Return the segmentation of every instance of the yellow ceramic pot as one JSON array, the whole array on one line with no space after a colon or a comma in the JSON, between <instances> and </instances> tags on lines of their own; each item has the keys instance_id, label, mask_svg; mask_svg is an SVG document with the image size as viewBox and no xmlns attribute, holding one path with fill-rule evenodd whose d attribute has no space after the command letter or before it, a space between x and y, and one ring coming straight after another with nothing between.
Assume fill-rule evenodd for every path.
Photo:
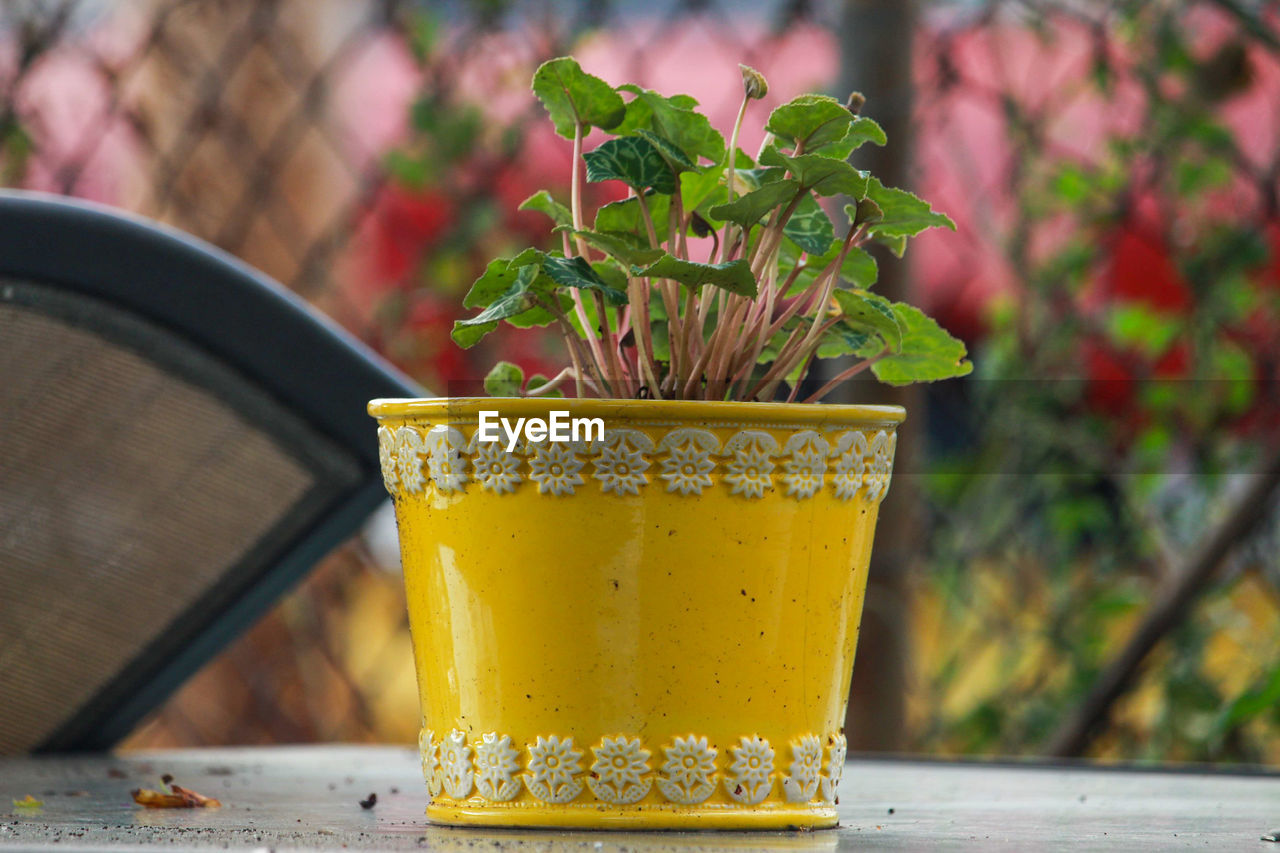
<instances>
[{"instance_id":1,"label":"yellow ceramic pot","mask_svg":"<svg viewBox=\"0 0 1280 853\"><path fill-rule=\"evenodd\" d=\"M831 826L846 744L842 728L878 504L888 488L900 407L685 402L458 398L374 401L384 479L396 508L423 717L420 744L432 821L455 824L616 828L753 829ZM587 421L563 443L516 426L517 418L551 420L553 409ZM480 425L495 421L486 411L508 419L512 433Z\"/></svg>"}]
</instances>

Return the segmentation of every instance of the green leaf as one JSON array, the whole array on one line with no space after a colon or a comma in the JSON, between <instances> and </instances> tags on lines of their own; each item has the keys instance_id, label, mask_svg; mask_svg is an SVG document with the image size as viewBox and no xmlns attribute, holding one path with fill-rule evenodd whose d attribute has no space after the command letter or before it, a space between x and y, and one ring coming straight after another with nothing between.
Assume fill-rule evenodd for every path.
<instances>
[{"instance_id":1,"label":"green leaf","mask_svg":"<svg viewBox=\"0 0 1280 853\"><path fill-rule=\"evenodd\" d=\"M537 308L535 295L527 291L508 295L496 300L477 316L455 321L452 337L457 344L463 348L469 348L498 326L498 321L511 318Z\"/></svg>"},{"instance_id":2,"label":"green leaf","mask_svg":"<svg viewBox=\"0 0 1280 853\"><path fill-rule=\"evenodd\" d=\"M603 80L583 71L577 61L569 57L561 57L544 62L535 73L532 86L534 92L549 114L557 132L567 138L574 138L576 128L580 125L585 129L592 126L610 130L622 122L626 114L626 104L613 88Z\"/></svg>"},{"instance_id":3,"label":"green leaf","mask_svg":"<svg viewBox=\"0 0 1280 853\"><path fill-rule=\"evenodd\" d=\"M651 327L651 338L653 349L653 359L658 362L669 362L671 358L669 336L669 327L667 323L655 324Z\"/></svg>"},{"instance_id":4,"label":"green leaf","mask_svg":"<svg viewBox=\"0 0 1280 853\"><path fill-rule=\"evenodd\" d=\"M902 303L895 303L893 309L902 330L902 346L900 352L884 358L873 365L872 370L879 380L892 385L903 385L923 381L934 381L966 375L972 371L972 363L966 359L966 348L963 342L950 335L931 318L918 309Z\"/></svg>"},{"instance_id":5,"label":"green leaf","mask_svg":"<svg viewBox=\"0 0 1280 853\"><path fill-rule=\"evenodd\" d=\"M875 240L888 248L895 257L900 258L904 256L908 238L905 236L892 236L876 235Z\"/></svg>"},{"instance_id":6,"label":"green leaf","mask_svg":"<svg viewBox=\"0 0 1280 853\"><path fill-rule=\"evenodd\" d=\"M751 190L758 189L767 184L786 179L786 169L777 167L768 167L766 168L740 168L735 170L737 184Z\"/></svg>"},{"instance_id":7,"label":"green leaf","mask_svg":"<svg viewBox=\"0 0 1280 853\"><path fill-rule=\"evenodd\" d=\"M821 255L830 249L834 241L834 226L825 211L812 195L805 194L782 230L785 235L810 254Z\"/></svg>"},{"instance_id":8,"label":"green leaf","mask_svg":"<svg viewBox=\"0 0 1280 853\"><path fill-rule=\"evenodd\" d=\"M697 165L680 149L664 138L644 129L637 129L635 135L649 142L666 162L673 172L677 174L687 171L698 169Z\"/></svg>"},{"instance_id":9,"label":"green leaf","mask_svg":"<svg viewBox=\"0 0 1280 853\"><path fill-rule=\"evenodd\" d=\"M667 141L686 154L689 159L696 163L698 157L704 157L714 163L724 161L725 145L723 137L711 124L708 118L692 109L698 102L685 94L667 97L656 92L633 85L618 86L618 91L631 93L636 97L626 105L626 116L617 131L620 135L646 129Z\"/></svg>"},{"instance_id":10,"label":"green leaf","mask_svg":"<svg viewBox=\"0 0 1280 853\"><path fill-rule=\"evenodd\" d=\"M627 266L643 266L653 263L664 255L663 250L651 247L647 239L643 240L631 233L623 231L617 232L572 231L570 233L581 237L587 242Z\"/></svg>"},{"instance_id":11,"label":"green leaf","mask_svg":"<svg viewBox=\"0 0 1280 853\"><path fill-rule=\"evenodd\" d=\"M747 228L753 226L766 214L795 197L801 190L796 181L780 181L767 184L740 197L731 202L714 206L709 209L710 215L721 221L730 221Z\"/></svg>"},{"instance_id":12,"label":"green leaf","mask_svg":"<svg viewBox=\"0 0 1280 853\"><path fill-rule=\"evenodd\" d=\"M903 332L892 302L881 296L865 291L836 289L833 296L840 308L848 326L856 330L868 330L878 335L893 353L900 351L903 344Z\"/></svg>"},{"instance_id":13,"label":"green leaf","mask_svg":"<svg viewBox=\"0 0 1280 853\"><path fill-rule=\"evenodd\" d=\"M686 211L697 209L712 193L719 186L724 175L724 166L721 164L684 172L680 174L681 197L683 206Z\"/></svg>"},{"instance_id":14,"label":"green leaf","mask_svg":"<svg viewBox=\"0 0 1280 853\"><path fill-rule=\"evenodd\" d=\"M640 200L634 197L604 205L597 212L593 230L598 233L623 232L633 234L647 241L649 237L640 208ZM663 194L650 194L645 199L659 239L665 238L670 207L670 196Z\"/></svg>"},{"instance_id":15,"label":"green leaf","mask_svg":"<svg viewBox=\"0 0 1280 853\"><path fill-rule=\"evenodd\" d=\"M547 253L532 247L524 250L510 260L508 265L512 270L516 270L520 267L527 266L533 264L540 264Z\"/></svg>"},{"instance_id":16,"label":"green leaf","mask_svg":"<svg viewBox=\"0 0 1280 853\"><path fill-rule=\"evenodd\" d=\"M844 324L837 324L822 334L816 353L816 357L822 359L834 358L856 354L863 350L869 345L875 343L875 336L866 331L857 329Z\"/></svg>"},{"instance_id":17,"label":"green leaf","mask_svg":"<svg viewBox=\"0 0 1280 853\"><path fill-rule=\"evenodd\" d=\"M569 258L547 255L542 262L542 272L558 285L601 293L609 304L618 305L624 304L628 301L626 292L612 287L601 278L584 258L577 256Z\"/></svg>"},{"instance_id":18,"label":"green leaf","mask_svg":"<svg viewBox=\"0 0 1280 853\"><path fill-rule=\"evenodd\" d=\"M841 266L840 277L845 281L860 289L868 289L874 285L878 278L878 266L873 256L859 246L852 246Z\"/></svg>"},{"instance_id":19,"label":"green leaf","mask_svg":"<svg viewBox=\"0 0 1280 853\"><path fill-rule=\"evenodd\" d=\"M868 228L868 232L874 235L888 238L913 236L930 227L941 226L956 231L955 223L946 215L932 210L928 203L914 194L901 189L885 187L878 179L870 178L867 184L866 197L876 202L883 212L883 219Z\"/></svg>"},{"instance_id":20,"label":"green leaf","mask_svg":"<svg viewBox=\"0 0 1280 853\"><path fill-rule=\"evenodd\" d=\"M539 274L539 268L533 264L516 269L515 280L505 292L488 302L487 307L477 316L456 321L452 333L453 340L462 348L469 348L497 327L498 321L505 320L519 327L545 325L554 321L554 315L539 304L539 298L554 298L552 282L545 276ZM487 272L472 288L473 293L489 273ZM491 269L496 263L507 263L502 261L496 261L490 264Z\"/></svg>"},{"instance_id":21,"label":"green leaf","mask_svg":"<svg viewBox=\"0 0 1280 853\"><path fill-rule=\"evenodd\" d=\"M556 226L572 225L572 215L569 208L553 199L548 191L544 189L535 193L521 203L518 208L522 211L529 210L543 213L553 220Z\"/></svg>"},{"instance_id":22,"label":"green leaf","mask_svg":"<svg viewBox=\"0 0 1280 853\"><path fill-rule=\"evenodd\" d=\"M720 264L706 264L683 260L668 254L648 267L637 271L637 275L674 280L692 289L708 284L720 287L732 293L753 298L757 295L757 285L748 261L740 259Z\"/></svg>"},{"instance_id":23,"label":"green leaf","mask_svg":"<svg viewBox=\"0 0 1280 853\"><path fill-rule=\"evenodd\" d=\"M516 283L521 270L512 267L512 261L500 258L492 261L488 264L485 271L473 284L463 300L463 306L469 308L485 307L509 292Z\"/></svg>"},{"instance_id":24,"label":"green leaf","mask_svg":"<svg viewBox=\"0 0 1280 853\"><path fill-rule=\"evenodd\" d=\"M523 370L519 366L507 361L499 361L489 372L486 376L483 383L485 391L490 397L519 397L524 384Z\"/></svg>"},{"instance_id":25,"label":"green leaf","mask_svg":"<svg viewBox=\"0 0 1280 853\"><path fill-rule=\"evenodd\" d=\"M460 320L455 322L451 335L454 342L463 349L469 349L477 343L485 336L497 328L498 324L497 320L479 323Z\"/></svg>"},{"instance_id":26,"label":"green leaf","mask_svg":"<svg viewBox=\"0 0 1280 853\"><path fill-rule=\"evenodd\" d=\"M766 125L766 130L783 140L794 145L803 145L804 152L815 152L827 145L844 139L855 117L846 107L834 98L825 95L809 94L800 96L776 108L771 114Z\"/></svg>"},{"instance_id":27,"label":"green leaf","mask_svg":"<svg viewBox=\"0 0 1280 853\"><path fill-rule=\"evenodd\" d=\"M544 253L531 249L510 260L498 259L490 262L486 270L474 283L463 301L465 307L484 307L479 315L455 321L452 337L459 346L466 348L473 346L503 320L521 328L546 325L554 321L554 315L538 302L555 298L555 282L541 271Z\"/></svg>"},{"instance_id":28,"label":"green leaf","mask_svg":"<svg viewBox=\"0 0 1280 853\"><path fill-rule=\"evenodd\" d=\"M825 156L843 160L848 158L852 153L866 143L871 142L879 146L884 146L887 142L887 138L881 126L870 118L860 116L855 118L844 138L825 147L821 153Z\"/></svg>"},{"instance_id":29,"label":"green leaf","mask_svg":"<svg viewBox=\"0 0 1280 853\"><path fill-rule=\"evenodd\" d=\"M637 136L628 136L608 140L592 151L585 154L583 158L586 164L586 177L589 182L600 182L608 180L620 180L639 192L651 187L660 193L673 193L676 188L675 176L655 147L647 140Z\"/></svg>"},{"instance_id":30,"label":"green leaf","mask_svg":"<svg viewBox=\"0 0 1280 853\"><path fill-rule=\"evenodd\" d=\"M820 154L803 154L797 157L786 155L773 146L769 146L762 155L760 162L767 166L785 167L803 187L823 196L846 195L858 200L862 199L868 192L868 175L842 160L829 158Z\"/></svg>"},{"instance_id":31,"label":"green leaf","mask_svg":"<svg viewBox=\"0 0 1280 853\"><path fill-rule=\"evenodd\" d=\"M871 142L879 147L887 144L887 137L884 131L878 123L870 118L863 116L858 116L850 127L849 132L844 141L847 142L851 139L856 139L859 145L865 142Z\"/></svg>"}]
</instances>

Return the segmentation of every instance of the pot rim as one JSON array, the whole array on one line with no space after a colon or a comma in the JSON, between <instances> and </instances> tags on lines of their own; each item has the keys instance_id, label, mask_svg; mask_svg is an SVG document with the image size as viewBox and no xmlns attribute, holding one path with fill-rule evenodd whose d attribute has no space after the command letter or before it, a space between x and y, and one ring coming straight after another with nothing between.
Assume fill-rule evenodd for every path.
<instances>
[{"instance_id":1,"label":"pot rim","mask_svg":"<svg viewBox=\"0 0 1280 853\"><path fill-rule=\"evenodd\" d=\"M553 409L570 411L573 415L633 420L689 420L704 419L761 422L782 422L808 425L849 424L896 426L905 420L906 410L898 405L776 403L770 402L574 398L456 397L428 398L378 398L368 402L367 411L375 419L429 417L476 418L481 410L501 410L504 415L542 415Z\"/></svg>"}]
</instances>

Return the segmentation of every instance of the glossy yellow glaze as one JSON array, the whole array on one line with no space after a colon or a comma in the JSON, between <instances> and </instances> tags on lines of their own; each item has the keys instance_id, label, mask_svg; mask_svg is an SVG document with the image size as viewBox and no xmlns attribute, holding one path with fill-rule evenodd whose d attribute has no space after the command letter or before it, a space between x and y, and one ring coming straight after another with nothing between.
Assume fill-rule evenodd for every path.
<instances>
[{"instance_id":1,"label":"glossy yellow glaze","mask_svg":"<svg viewBox=\"0 0 1280 853\"><path fill-rule=\"evenodd\" d=\"M459 399L432 401L373 401L369 410L392 435L406 425L427 438L450 426L465 441L454 459L471 478L450 492L432 482L430 441L392 455L392 476L420 456L425 482L420 490L393 487L425 731L432 733L423 764L436 790L426 814L443 823L616 828L751 829L834 826L836 811L822 793L788 796L789 778L804 735L819 736L824 773L842 728L878 504L863 491L841 500L832 488L833 454L821 489L808 498L787 494L784 446L799 432L820 437L834 450L838 436L854 431L890 434L904 414L899 408L634 401ZM503 495L482 486L472 471L477 410L497 410L507 417L545 415L551 408L606 420L606 432L632 428L654 444L638 494L606 493L592 463L600 447L579 447L583 467L571 494L544 493L522 458L523 481ZM714 791L694 805L671 802L657 786L676 738L703 737L714 754ZM661 478L664 435L688 427L716 437L710 488L682 495ZM772 486L758 498L730 493L725 445L744 429L776 440ZM545 802L527 784L537 742L553 735L579 753L568 803ZM509 799L480 795L482 738L508 736L517 756L489 778L526 780ZM773 769L760 802L744 804L734 771L747 772L743 738L763 738L773 751ZM621 738L634 762L631 775L610 776L605 738ZM643 780L636 802L608 802L621 787L595 793L602 776ZM450 767L473 773L462 798L440 789ZM458 732L452 753L441 742L452 732ZM457 748L465 736L466 763L459 763Z\"/></svg>"}]
</instances>

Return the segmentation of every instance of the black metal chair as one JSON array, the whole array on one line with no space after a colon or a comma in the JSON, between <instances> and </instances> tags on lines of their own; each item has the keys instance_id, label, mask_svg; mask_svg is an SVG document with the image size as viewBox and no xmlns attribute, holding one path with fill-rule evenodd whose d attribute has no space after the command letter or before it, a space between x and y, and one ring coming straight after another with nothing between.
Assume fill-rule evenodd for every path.
<instances>
[{"instance_id":1,"label":"black metal chair","mask_svg":"<svg viewBox=\"0 0 1280 853\"><path fill-rule=\"evenodd\" d=\"M226 254L183 234L101 207L38 194L0 192L0 753L108 748L359 525L384 500L374 427L364 411L367 399L422 394L419 388L295 296Z\"/></svg>"}]
</instances>

